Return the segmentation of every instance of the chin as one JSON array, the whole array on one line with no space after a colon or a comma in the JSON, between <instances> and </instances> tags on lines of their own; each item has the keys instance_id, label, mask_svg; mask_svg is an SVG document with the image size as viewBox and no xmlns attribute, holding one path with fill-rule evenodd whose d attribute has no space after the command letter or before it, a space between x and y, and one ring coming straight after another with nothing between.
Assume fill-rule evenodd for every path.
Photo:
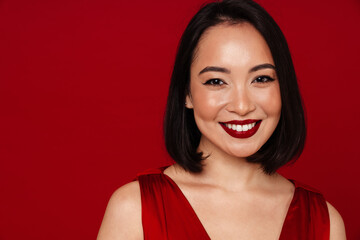
<instances>
[{"instance_id":1,"label":"chin","mask_svg":"<svg viewBox=\"0 0 360 240\"><path fill-rule=\"evenodd\" d=\"M225 151L229 154L227 155L233 156L239 158L246 158L254 154L259 150L257 149L237 149L233 151L229 150L230 151Z\"/></svg>"}]
</instances>

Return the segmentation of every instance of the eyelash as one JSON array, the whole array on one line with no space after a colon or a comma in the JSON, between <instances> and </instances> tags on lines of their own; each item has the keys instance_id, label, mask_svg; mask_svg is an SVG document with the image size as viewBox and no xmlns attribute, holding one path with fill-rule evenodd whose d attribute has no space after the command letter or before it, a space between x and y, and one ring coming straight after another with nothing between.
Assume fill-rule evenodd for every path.
<instances>
[{"instance_id":1,"label":"eyelash","mask_svg":"<svg viewBox=\"0 0 360 240\"><path fill-rule=\"evenodd\" d=\"M265 83L274 81L276 79L269 77L271 76L260 76L258 77L252 81L252 82L264 84ZM266 79L265 81L263 80Z\"/></svg>"},{"instance_id":2,"label":"eyelash","mask_svg":"<svg viewBox=\"0 0 360 240\"><path fill-rule=\"evenodd\" d=\"M258 83L263 84L265 83L274 81L275 79L265 75L264 76L260 76L253 80L252 82L254 83ZM216 78L214 79L210 79L204 83L204 85L219 86L226 84L223 80Z\"/></svg>"},{"instance_id":3,"label":"eyelash","mask_svg":"<svg viewBox=\"0 0 360 240\"><path fill-rule=\"evenodd\" d=\"M220 86L226 84L223 80L219 79L215 78L217 79L211 79L205 82L204 85Z\"/></svg>"}]
</instances>

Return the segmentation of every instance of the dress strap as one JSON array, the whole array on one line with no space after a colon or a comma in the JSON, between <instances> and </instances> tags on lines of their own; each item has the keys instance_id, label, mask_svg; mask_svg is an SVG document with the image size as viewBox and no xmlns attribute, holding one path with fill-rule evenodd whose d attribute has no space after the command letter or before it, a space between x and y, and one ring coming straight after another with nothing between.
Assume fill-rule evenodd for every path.
<instances>
[{"instance_id":1,"label":"dress strap","mask_svg":"<svg viewBox=\"0 0 360 240\"><path fill-rule=\"evenodd\" d=\"M166 225L166 215L165 210L163 204L163 182L161 172L153 171L149 171L138 174L137 178L139 182L141 194L142 216L142 221L144 236L144 240L151 239L167 239L168 234Z\"/></svg>"},{"instance_id":2,"label":"dress strap","mask_svg":"<svg viewBox=\"0 0 360 240\"><path fill-rule=\"evenodd\" d=\"M159 240L166 239L181 240L185 239L190 240L210 240L206 232L189 203L178 187L167 175L163 174L164 168L148 170L138 175L137 179L140 185L142 210L142 220L144 236L144 240Z\"/></svg>"},{"instance_id":3,"label":"dress strap","mask_svg":"<svg viewBox=\"0 0 360 240\"><path fill-rule=\"evenodd\" d=\"M330 223L328 210L325 198L318 190L293 180L290 180L295 184L296 190L296 194L293 199L284 222L283 228L279 239L282 240L290 239L297 240L329 240L330 234Z\"/></svg>"},{"instance_id":4,"label":"dress strap","mask_svg":"<svg viewBox=\"0 0 360 240\"><path fill-rule=\"evenodd\" d=\"M162 168L154 168L152 169L148 169L137 174L137 177L144 175L155 174L161 174L163 172Z\"/></svg>"}]
</instances>

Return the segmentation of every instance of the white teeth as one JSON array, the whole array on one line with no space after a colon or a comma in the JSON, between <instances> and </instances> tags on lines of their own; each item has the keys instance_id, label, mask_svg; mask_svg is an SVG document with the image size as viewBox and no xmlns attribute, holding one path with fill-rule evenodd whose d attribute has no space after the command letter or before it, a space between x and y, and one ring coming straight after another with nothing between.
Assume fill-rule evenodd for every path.
<instances>
[{"instance_id":1,"label":"white teeth","mask_svg":"<svg viewBox=\"0 0 360 240\"><path fill-rule=\"evenodd\" d=\"M231 124L225 124L226 127L233 130L240 132L243 131L247 131L253 128L256 124L255 121L254 123L241 125Z\"/></svg>"}]
</instances>

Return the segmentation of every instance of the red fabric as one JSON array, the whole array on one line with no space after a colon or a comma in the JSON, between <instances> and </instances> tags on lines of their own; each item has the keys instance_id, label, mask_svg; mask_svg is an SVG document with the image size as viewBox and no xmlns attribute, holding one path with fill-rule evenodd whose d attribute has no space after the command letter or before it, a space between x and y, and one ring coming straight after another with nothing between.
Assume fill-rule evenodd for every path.
<instances>
[{"instance_id":1,"label":"red fabric","mask_svg":"<svg viewBox=\"0 0 360 240\"><path fill-rule=\"evenodd\" d=\"M211 240L190 204L174 181L162 172L166 167L158 169L151 169L139 174L137 178L139 182L141 191L142 211L142 219L144 235L144 240L151 240L168 239L177 240L192 239ZM310 187L295 181L291 180L295 186L295 192L286 216L280 237L280 240L329 240L330 226L328 210L324 197L316 190Z\"/></svg>"}]
</instances>

